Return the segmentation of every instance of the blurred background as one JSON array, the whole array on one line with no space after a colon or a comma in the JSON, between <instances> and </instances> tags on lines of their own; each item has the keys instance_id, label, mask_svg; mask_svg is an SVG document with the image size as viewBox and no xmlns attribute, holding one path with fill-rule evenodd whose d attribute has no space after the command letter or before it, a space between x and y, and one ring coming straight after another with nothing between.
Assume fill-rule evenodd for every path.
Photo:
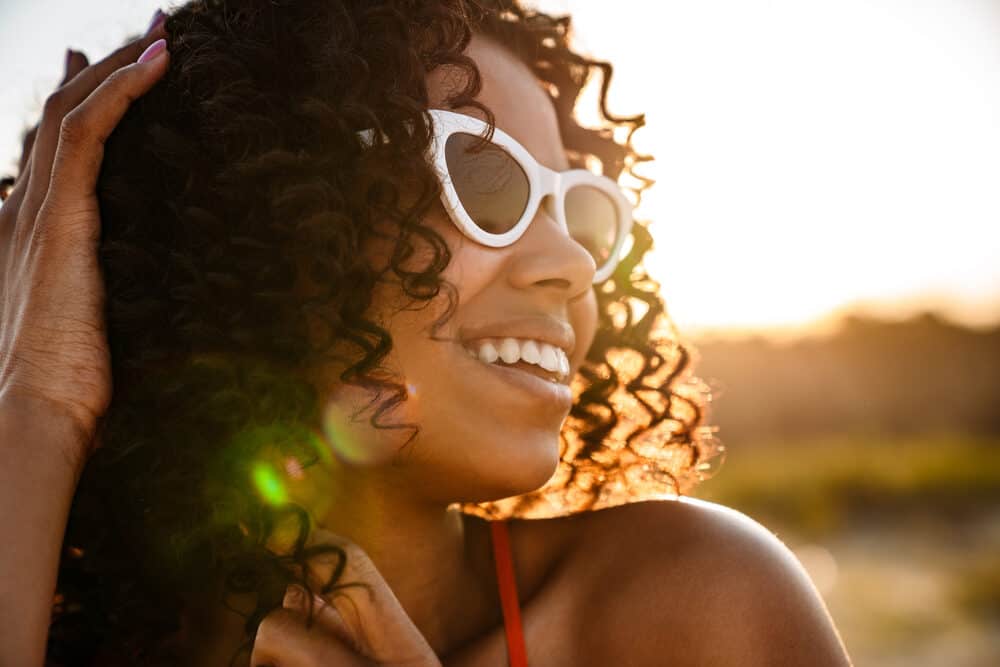
<instances>
[{"instance_id":1,"label":"blurred background","mask_svg":"<svg viewBox=\"0 0 1000 667\"><path fill-rule=\"evenodd\" d=\"M638 148L657 157L640 171L657 180L638 213L651 221L657 246L647 265L662 287L672 319L699 351L697 372L716 389L711 415L727 457L695 495L738 508L768 526L797 554L821 591L857 666L978 667L1000 665L1000 189L1000 3L993 0L658 0L537 0L531 4L547 11L573 14L578 48L616 65L609 105L615 114L646 113L648 126L635 135ZM101 56L144 28L158 3L95 0L85 3L7 0L0 4L0 61L5 64L0 106L0 171L12 173L23 129L36 120L45 97L60 77L66 46ZM594 88L579 112L594 119Z\"/></svg>"}]
</instances>

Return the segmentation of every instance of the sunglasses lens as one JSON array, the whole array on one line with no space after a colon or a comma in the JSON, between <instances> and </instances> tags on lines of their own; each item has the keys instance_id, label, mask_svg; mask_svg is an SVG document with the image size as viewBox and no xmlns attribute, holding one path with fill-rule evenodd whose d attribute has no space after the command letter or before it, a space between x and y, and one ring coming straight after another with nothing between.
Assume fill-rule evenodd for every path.
<instances>
[{"instance_id":1,"label":"sunglasses lens","mask_svg":"<svg viewBox=\"0 0 1000 667\"><path fill-rule=\"evenodd\" d=\"M567 191L565 201L565 213L569 234L592 255L599 270L610 261L618 235L618 209L614 201L601 190L587 185L579 185Z\"/></svg>"},{"instance_id":2,"label":"sunglasses lens","mask_svg":"<svg viewBox=\"0 0 1000 667\"><path fill-rule=\"evenodd\" d=\"M474 222L484 231L493 234L502 234L513 228L524 213L529 197L529 186L528 177L516 160L502 148L492 143L484 144L481 137L466 133L453 133L448 137L445 147L445 154L449 175L462 206Z\"/></svg>"}]
</instances>

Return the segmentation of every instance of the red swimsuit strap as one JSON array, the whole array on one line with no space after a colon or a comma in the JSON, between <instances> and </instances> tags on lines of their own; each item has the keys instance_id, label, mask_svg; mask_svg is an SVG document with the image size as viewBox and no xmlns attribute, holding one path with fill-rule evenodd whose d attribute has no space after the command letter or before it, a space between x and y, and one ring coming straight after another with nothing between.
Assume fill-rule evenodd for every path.
<instances>
[{"instance_id":1,"label":"red swimsuit strap","mask_svg":"<svg viewBox=\"0 0 1000 667\"><path fill-rule=\"evenodd\" d=\"M518 597L510 548L510 542L506 520L490 521L493 550L507 642L510 667L527 667L527 660L519 607Z\"/></svg>"}]
</instances>

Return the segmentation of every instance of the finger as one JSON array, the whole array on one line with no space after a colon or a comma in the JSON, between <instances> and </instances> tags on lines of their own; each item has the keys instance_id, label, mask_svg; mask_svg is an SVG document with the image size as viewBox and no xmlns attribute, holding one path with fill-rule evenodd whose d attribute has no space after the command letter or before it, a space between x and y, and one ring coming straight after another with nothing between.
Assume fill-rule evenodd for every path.
<instances>
[{"instance_id":1,"label":"finger","mask_svg":"<svg viewBox=\"0 0 1000 667\"><path fill-rule=\"evenodd\" d=\"M18 215L27 185L28 177L15 179L13 186L8 192L5 200L0 205L0 272L7 266L9 253L17 251L13 247L13 240L17 224ZM30 155L26 168L30 167L31 161ZM4 274L0 274L1 281Z\"/></svg>"},{"instance_id":2,"label":"finger","mask_svg":"<svg viewBox=\"0 0 1000 667\"><path fill-rule=\"evenodd\" d=\"M168 57L164 40L159 40L150 50L160 49L146 61L133 63L114 72L78 106L63 119L58 147L52 167L51 189L45 200L46 208L52 212L72 215L79 213L97 213L94 194L104 150L104 144L133 101L146 92L160 79L167 69Z\"/></svg>"},{"instance_id":3,"label":"finger","mask_svg":"<svg viewBox=\"0 0 1000 667\"><path fill-rule=\"evenodd\" d=\"M332 605L346 625L352 642L366 655L373 658L379 657L376 648L377 640L371 631L372 625L396 612L391 603L396 599L366 553L352 542L323 529L317 528L310 534L310 546L331 545L338 547L339 551L321 552L309 557L307 577L311 590L320 591L320 595ZM336 578L336 583L331 591L322 591L328 582ZM377 589L383 584L389 595ZM334 577L336 570L341 570L340 576Z\"/></svg>"},{"instance_id":4,"label":"finger","mask_svg":"<svg viewBox=\"0 0 1000 667\"><path fill-rule=\"evenodd\" d=\"M38 128L37 124L24 133L22 140L22 153L19 161L18 176L18 180L26 180L26 170Z\"/></svg>"},{"instance_id":5,"label":"finger","mask_svg":"<svg viewBox=\"0 0 1000 667\"><path fill-rule=\"evenodd\" d=\"M63 86L89 65L88 60L84 54L71 49L67 49L65 58L64 75L57 88ZM22 150L18 170L18 180L27 180L27 170L30 157L38 129L37 123L25 133L22 142Z\"/></svg>"},{"instance_id":6,"label":"finger","mask_svg":"<svg viewBox=\"0 0 1000 667\"><path fill-rule=\"evenodd\" d=\"M61 86L66 84L90 64L84 53L69 49L67 51L64 77L60 85Z\"/></svg>"},{"instance_id":7,"label":"finger","mask_svg":"<svg viewBox=\"0 0 1000 667\"><path fill-rule=\"evenodd\" d=\"M340 552L318 553L309 559L308 581L313 590L319 591L332 579L337 569L344 567L335 586L323 595L337 610L349 628L351 637L365 655L379 662L398 662L412 659L414 655L429 652L430 648L367 553L354 543L324 529L315 529L310 537L310 544L314 547L325 544L339 547ZM343 564L341 552L347 557Z\"/></svg>"},{"instance_id":8,"label":"finger","mask_svg":"<svg viewBox=\"0 0 1000 667\"><path fill-rule=\"evenodd\" d=\"M304 614L307 619L343 642L358 653L363 652L351 629L334 605L318 595L309 595L305 589L298 585L294 584L288 586L283 602L284 608Z\"/></svg>"},{"instance_id":9,"label":"finger","mask_svg":"<svg viewBox=\"0 0 1000 667\"><path fill-rule=\"evenodd\" d=\"M61 126L64 117L80 104L106 79L114 72L136 61L148 45L156 41L165 34L161 24L151 34L125 45L94 65L85 66L79 73L49 96L45 103L35 139L31 169L24 204L27 213L33 217L47 191Z\"/></svg>"},{"instance_id":10,"label":"finger","mask_svg":"<svg viewBox=\"0 0 1000 667\"><path fill-rule=\"evenodd\" d=\"M7 188L6 194L0 202L0 300L3 296L4 272L7 251L10 247L16 219L18 201L14 199L15 193L19 196L23 190L18 182L14 181L15 183L1 186Z\"/></svg>"},{"instance_id":11,"label":"finger","mask_svg":"<svg viewBox=\"0 0 1000 667\"><path fill-rule=\"evenodd\" d=\"M366 667L376 665L372 661L358 654L317 626L307 627L305 614L281 607L269 613L259 625L254 642L250 661L251 667L262 667L266 665L280 667Z\"/></svg>"},{"instance_id":12,"label":"finger","mask_svg":"<svg viewBox=\"0 0 1000 667\"><path fill-rule=\"evenodd\" d=\"M13 187L8 193L7 198L0 209L0 229L5 228L11 230L14 225L14 221L27 188L28 179L27 172L30 167L32 161L29 154L27 162L14 183Z\"/></svg>"}]
</instances>

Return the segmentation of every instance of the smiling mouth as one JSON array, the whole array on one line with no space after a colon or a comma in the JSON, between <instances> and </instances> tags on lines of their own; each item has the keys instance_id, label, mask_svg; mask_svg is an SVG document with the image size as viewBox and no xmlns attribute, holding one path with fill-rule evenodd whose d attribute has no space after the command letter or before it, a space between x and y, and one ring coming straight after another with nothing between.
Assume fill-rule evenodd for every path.
<instances>
[{"instance_id":1,"label":"smiling mouth","mask_svg":"<svg viewBox=\"0 0 1000 667\"><path fill-rule=\"evenodd\" d=\"M472 355L467 349L460 352L472 358L488 375L519 392L527 392L533 399L530 405L546 410L556 410L564 416L572 408L573 396L568 382L562 382L554 376L559 372L554 373L531 363L521 360L511 363L506 363L501 360L489 362ZM473 374L469 378L475 386L479 384L480 378ZM491 388L494 385L483 385Z\"/></svg>"},{"instance_id":2,"label":"smiling mouth","mask_svg":"<svg viewBox=\"0 0 1000 667\"><path fill-rule=\"evenodd\" d=\"M486 362L479 358L474 352L467 350L469 356L485 364L505 368L518 370L555 384L564 384L562 374L557 371L549 371L544 369L537 365L520 360L513 363L506 363L501 358L493 362Z\"/></svg>"},{"instance_id":3,"label":"smiling mouth","mask_svg":"<svg viewBox=\"0 0 1000 667\"><path fill-rule=\"evenodd\" d=\"M494 366L498 368L506 368L523 372L536 377L552 384L567 384L564 380L565 378L560 371L549 371L535 364L531 364L526 361L518 360L513 363L508 363L502 359L498 359L495 361L485 361L479 357L476 353L465 347L465 351L469 356L485 366Z\"/></svg>"},{"instance_id":4,"label":"smiling mouth","mask_svg":"<svg viewBox=\"0 0 1000 667\"><path fill-rule=\"evenodd\" d=\"M558 362L555 371L547 370L536 364L519 359L509 363L500 358L489 361L489 354L486 360L467 347L459 345L462 349L458 353L468 355L491 378L482 378L475 374L470 374L467 379L471 381L470 388L479 386L481 382L492 382L494 378L518 392L525 392L534 399L527 405L538 406L547 411L554 410L564 418L571 408L573 399L569 381L570 376L568 370L564 375ZM480 386L492 390L494 385L485 383Z\"/></svg>"},{"instance_id":5,"label":"smiling mouth","mask_svg":"<svg viewBox=\"0 0 1000 667\"><path fill-rule=\"evenodd\" d=\"M561 348L545 342L531 339L506 338L486 338L474 341L466 341L463 346L469 356L489 365L519 370L555 384L568 384L570 376L569 360L565 351Z\"/></svg>"}]
</instances>

